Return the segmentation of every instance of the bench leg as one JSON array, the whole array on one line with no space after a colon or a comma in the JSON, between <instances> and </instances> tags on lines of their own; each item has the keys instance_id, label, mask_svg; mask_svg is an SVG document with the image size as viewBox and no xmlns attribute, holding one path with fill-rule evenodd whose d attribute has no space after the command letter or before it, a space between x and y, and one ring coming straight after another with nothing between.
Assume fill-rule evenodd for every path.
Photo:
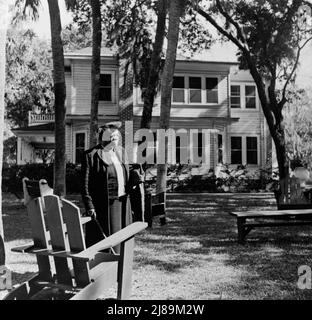
<instances>
[{"instance_id":1,"label":"bench leg","mask_svg":"<svg viewBox=\"0 0 312 320\"><path fill-rule=\"evenodd\" d=\"M245 238L250 232L250 231L254 228L250 226L246 226L246 218L239 217L237 218L238 236L238 243L243 244L245 243Z\"/></svg>"},{"instance_id":2,"label":"bench leg","mask_svg":"<svg viewBox=\"0 0 312 320\"><path fill-rule=\"evenodd\" d=\"M238 236L238 243L243 244L244 244L245 240L245 223L246 219L244 218L239 218L238 216L237 220Z\"/></svg>"}]
</instances>

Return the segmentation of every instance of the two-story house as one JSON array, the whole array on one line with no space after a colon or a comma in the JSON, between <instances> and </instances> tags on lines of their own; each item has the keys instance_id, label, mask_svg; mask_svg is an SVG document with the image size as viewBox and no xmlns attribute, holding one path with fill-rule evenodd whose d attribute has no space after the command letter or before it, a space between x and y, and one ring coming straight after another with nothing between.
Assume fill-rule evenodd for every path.
<instances>
[{"instance_id":1,"label":"two-story house","mask_svg":"<svg viewBox=\"0 0 312 320\"><path fill-rule=\"evenodd\" d=\"M221 58L216 54L212 54L208 51L204 59L198 60L178 56L173 84L171 117L169 126L173 129L197 129L201 132L204 128L210 132L209 145L210 168L214 169L219 163L234 164L246 164L251 168L265 167L272 152L271 140L263 114L261 109L256 87L249 72L239 70L236 57ZM91 94L91 48L87 48L65 55L66 86L67 90L66 109L66 154L68 162L80 163L83 150L88 149ZM133 85L132 76L129 71L125 77L125 65L112 50L103 48L101 62L101 79L99 113L99 123L118 120L125 121L133 121L134 132L139 128L143 107L141 95L141 90ZM22 164L36 161L36 150L54 148L54 116L31 113L29 115L29 126L14 131L18 138L17 163ZM151 130L155 131L159 127L160 105L160 94L155 101ZM179 163L180 145L177 137L175 148L177 152L171 161ZM196 147L202 149L200 134Z\"/></svg>"}]
</instances>

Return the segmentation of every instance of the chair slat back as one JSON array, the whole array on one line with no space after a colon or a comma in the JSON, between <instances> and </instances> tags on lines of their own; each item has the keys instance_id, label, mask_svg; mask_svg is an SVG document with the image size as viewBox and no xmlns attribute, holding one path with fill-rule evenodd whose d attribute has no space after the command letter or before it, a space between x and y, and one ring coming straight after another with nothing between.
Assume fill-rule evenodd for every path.
<instances>
[{"instance_id":1,"label":"chair slat back","mask_svg":"<svg viewBox=\"0 0 312 320\"><path fill-rule=\"evenodd\" d=\"M42 206L42 198L38 198L30 201L27 205L27 210L31 226L34 243L35 247L41 249L48 249L49 246L48 241L48 235L46 231L46 227L44 217ZM50 262L49 257L42 256L36 255L39 271L39 278L46 281L51 281L51 266Z\"/></svg>"},{"instance_id":2,"label":"chair slat back","mask_svg":"<svg viewBox=\"0 0 312 320\"><path fill-rule=\"evenodd\" d=\"M64 223L62 215L60 198L57 196L52 195L44 197L46 212L45 210L46 215L47 223L50 234L52 249L58 251L64 251L69 249L68 243L66 243L65 232L66 229ZM55 266L56 272L56 277L59 284L72 285L72 280L70 272L67 258L54 257Z\"/></svg>"},{"instance_id":3,"label":"chair slat back","mask_svg":"<svg viewBox=\"0 0 312 320\"><path fill-rule=\"evenodd\" d=\"M62 211L64 220L66 224L68 240L71 252L78 253L86 249L83 230L82 225L79 208L68 200L62 199ZM80 261L73 259L73 265L76 283L78 287L84 287L90 283L89 268L88 262Z\"/></svg>"}]
</instances>

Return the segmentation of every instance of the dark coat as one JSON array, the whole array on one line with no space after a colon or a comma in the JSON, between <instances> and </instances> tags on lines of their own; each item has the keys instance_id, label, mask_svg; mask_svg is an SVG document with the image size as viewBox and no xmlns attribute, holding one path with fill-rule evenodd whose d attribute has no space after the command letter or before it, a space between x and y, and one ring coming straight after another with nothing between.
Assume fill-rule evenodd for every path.
<instances>
[{"instance_id":1,"label":"dark coat","mask_svg":"<svg viewBox=\"0 0 312 320\"><path fill-rule=\"evenodd\" d=\"M107 236L111 235L110 225L111 223L108 212L109 212L110 198L108 188L108 168L112 163L109 155L103 151L103 146L100 144L89 150L85 151L82 164L82 197L86 210L95 209L98 220ZM125 188L127 195L130 195L132 206L133 215L129 221L144 221L144 191L142 187L141 171L141 167L136 165L130 165L125 164L124 153L122 148L117 148L116 153L124 168Z\"/></svg>"}]
</instances>

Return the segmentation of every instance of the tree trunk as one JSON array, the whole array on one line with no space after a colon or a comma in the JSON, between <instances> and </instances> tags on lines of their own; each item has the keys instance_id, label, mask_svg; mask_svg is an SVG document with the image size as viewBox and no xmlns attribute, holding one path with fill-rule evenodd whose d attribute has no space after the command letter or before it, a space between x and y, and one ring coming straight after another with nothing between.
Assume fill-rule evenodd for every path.
<instances>
[{"instance_id":1,"label":"tree trunk","mask_svg":"<svg viewBox=\"0 0 312 320\"><path fill-rule=\"evenodd\" d=\"M0 0L0 18L1 16L0 25L0 173L1 171L0 180L0 266L4 265L5 263L4 235L3 232L2 209L2 175L3 153L3 139L4 117L4 102L5 80L5 60L6 38L7 27L8 11L8 1L4 0Z\"/></svg>"},{"instance_id":2,"label":"tree trunk","mask_svg":"<svg viewBox=\"0 0 312 320\"><path fill-rule=\"evenodd\" d=\"M64 62L64 54L63 45L61 37L61 33L62 29L58 0L48 0L51 29L52 50L53 60L53 75L55 99L55 149L54 172L54 194L61 196L65 196L66 188L65 184L66 172L66 160L65 137L65 126L66 110L65 106L66 92Z\"/></svg>"},{"instance_id":3,"label":"tree trunk","mask_svg":"<svg viewBox=\"0 0 312 320\"><path fill-rule=\"evenodd\" d=\"M275 102L272 100L277 100L269 92L269 86L265 85L255 65L249 60L249 69L258 89L258 93L261 104L262 109L268 125L269 131L273 140L276 149L277 163L278 161L279 179L284 181L289 175L289 165L286 154L286 146L285 131L283 127L283 121L282 108Z\"/></svg>"},{"instance_id":4,"label":"tree trunk","mask_svg":"<svg viewBox=\"0 0 312 320\"><path fill-rule=\"evenodd\" d=\"M271 135L273 139L275 146L276 150L277 164L278 162L279 176L280 180L282 180L286 179L289 175L289 163L286 154L286 145L285 132L283 128L281 128L282 124L283 123L279 122L283 120L278 120L278 122L275 126L275 130L271 132Z\"/></svg>"},{"instance_id":5,"label":"tree trunk","mask_svg":"<svg viewBox=\"0 0 312 320\"><path fill-rule=\"evenodd\" d=\"M169 17L168 44L166 55L166 59L161 84L161 102L160 123L159 125L161 129L169 129L170 121L171 101L173 78L174 75L179 35L180 18L183 12L184 6L184 1L178 0L170 0ZM166 190L167 174L168 144L166 141L165 164L157 164L157 177L156 192L158 199L162 202L166 202Z\"/></svg>"},{"instance_id":6,"label":"tree trunk","mask_svg":"<svg viewBox=\"0 0 312 320\"><path fill-rule=\"evenodd\" d=\"M90 130L90 148L97 144L98 118L99 93L100 87L100 79L101 69L100 71L101 63L101 48L102 36L101 13L101 5L99 0L91 0L92 14L92 25L93 31L92 35L93 39L92 48L92 64L91 77L92 81L91 86L92 86L91 90L92 94L91 101Z\"/></svg>"},{"instance_id":7,"label":"tree trunk","mask_svg":"<svg viewBox=\"0 0 312 320\"><path fill-rule=\"evenodd\" d=\"M158 86L161 69L161 57L164 41L166 29L167 4L167 0L158 0L158 16L156 32L155 41L153 47L153 52L151 58L150 72L149 73L148 82L146 90L144 94L144 98L143 112L141 120L141 128L150 129L152 117L152 112L154 104L154 100L157 93L157 86Z\"/></svg>"}]
</instances>

